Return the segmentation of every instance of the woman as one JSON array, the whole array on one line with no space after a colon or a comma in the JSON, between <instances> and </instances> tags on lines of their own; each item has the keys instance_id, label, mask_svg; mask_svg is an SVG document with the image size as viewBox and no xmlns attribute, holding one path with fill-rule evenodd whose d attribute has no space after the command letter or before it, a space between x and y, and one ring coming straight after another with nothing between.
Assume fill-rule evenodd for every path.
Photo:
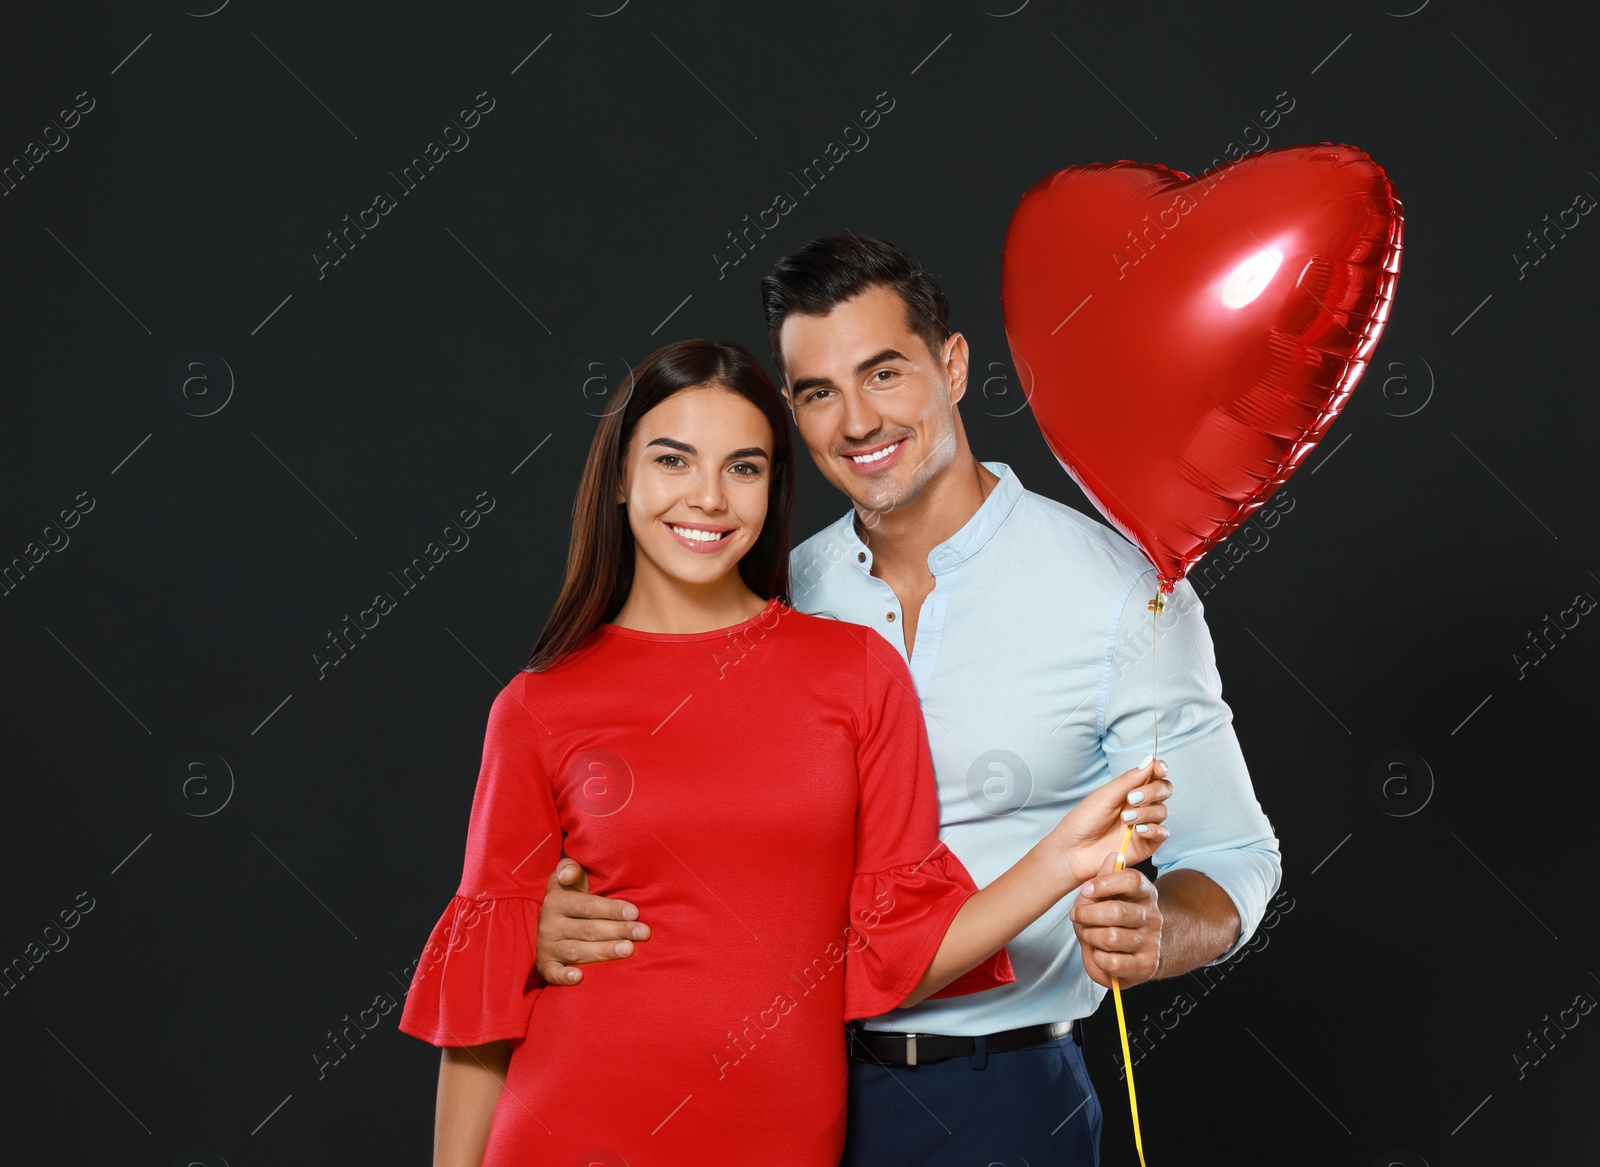
<instances>
[{"instance_id":1,"label":"woman","mask_svg":"<svg viewBox=\"0 0 1600 1167\"><path fill-rule=\"evenodd\" d=\"M847 1108L844 1022L933 997L979 991L1015 980L1003 945L1092 874L1135 819L1125 861L1140 862L1162 842L1170 782L1133 769L1088 797L1010 870L981 891L939 839L937 793L920 709L905 662L875 630L790 609L785 602L795 459L783 401L754 358L738 345L691 339L656 350L633 371L595 435L577 497L565 584L529 663L493 701L469 827L464 877L418 963L400 1029L442 1047L435 1165L751 1163L813 1167L838 1163ZM588 870L593 892L630 899L656 926L657 939L629 960L591 969L582 992L544 994L532 962L542 890L564 850Z\"/></svg>"}]
</instances>

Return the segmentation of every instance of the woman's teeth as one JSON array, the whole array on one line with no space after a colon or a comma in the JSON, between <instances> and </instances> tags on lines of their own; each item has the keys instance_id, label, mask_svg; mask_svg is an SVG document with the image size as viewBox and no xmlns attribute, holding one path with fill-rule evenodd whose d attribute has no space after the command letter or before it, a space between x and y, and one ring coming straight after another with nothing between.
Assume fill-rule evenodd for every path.
<instances>
[{"instance_id":1,"label":"woman's teeth","mask_svg":"<svg viewBox=\"0 0 1600 1167\"><path fill-rule=\"evenodd\" d=\"M670 529L682 536L695 541L707 542L720 540L726 536L729 532L718 533L680 527L669 524Z\"/></svg>"},{"instance_id":2,"label":"woman's teeth","mask_svg":"<svg viewBox=\"0 0 1600 1167\"><path fill-rule=\"evenodd\" d=\"M859 464L870 464L891 455L901 443L897 442L882 449L865 455L851 456L852 460Z\"/></svg>"}]
</instances>

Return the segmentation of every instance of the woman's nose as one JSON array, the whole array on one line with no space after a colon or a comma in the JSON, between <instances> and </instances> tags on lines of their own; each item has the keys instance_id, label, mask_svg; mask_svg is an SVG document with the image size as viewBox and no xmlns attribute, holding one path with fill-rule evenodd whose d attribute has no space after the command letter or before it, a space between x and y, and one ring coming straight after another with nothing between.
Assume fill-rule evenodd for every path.
<instances>
[{"instance_id":1,"label":"woman's nose","mask_svg":"<svg viewBox=\"0 0 1600 1167\"><path fill-rule=\"evenodd\" d=\"M694 478L695 488L691 492L691 499L704 510L715 511L723 509L723 495L720 482L715 478L704 478L697 474Z\"/></svg>"}]
</instances>

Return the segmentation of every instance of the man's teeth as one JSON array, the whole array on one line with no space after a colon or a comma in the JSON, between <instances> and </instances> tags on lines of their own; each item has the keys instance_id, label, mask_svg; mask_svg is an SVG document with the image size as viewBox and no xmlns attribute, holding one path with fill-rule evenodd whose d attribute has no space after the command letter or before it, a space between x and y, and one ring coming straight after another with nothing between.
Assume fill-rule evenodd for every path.
<instances>
[{"instance_id":1,"label":"man's teeth","mask_svg":"<svg viewBox=\"0 0 1600 1167\"><path fill-rule=\"evenodd\" d=\"M870 464L891 455L898 447L900 443L896 443L873 453L851 457L853 461L859 464Z\"/></svg>"},{"instance_id":2,"label":"man's teeth","mask_svg":"<svg viewBox=\"0 0 1600 1167\"><path fill-rule=\"evenodd\" d=\"M719 540L725 536L726 532L720 533L684 528L669 524L673 531L692 540L706 542Z\"/></svg>"}]
</instances>

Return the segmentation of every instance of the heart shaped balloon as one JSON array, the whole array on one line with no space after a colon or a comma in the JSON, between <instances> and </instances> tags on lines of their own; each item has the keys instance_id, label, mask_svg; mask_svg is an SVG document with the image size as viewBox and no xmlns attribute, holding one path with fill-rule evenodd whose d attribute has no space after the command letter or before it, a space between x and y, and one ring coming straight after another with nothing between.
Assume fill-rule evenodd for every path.
<instances>
[{"instance_id":1,"label":"heart shaped balloon","mask_svg":"<svg viewBox=\"0 0 1600 1167\"><path fill-rule=\"evenodd\" d=\"M1036 420L1053 454L1111 524L1152 560L1165 593L1281 486L1329 428L1367 365L1389 314L1399 267L1403 213L1388 176L1364 153L1346 145L1326 143L1261 151L1194 177L1159 165L1125 161L1068 167L1027 190L1010 221L1004 251L1002 295L1006 338Z\"/></svg>"}]
</instances>

